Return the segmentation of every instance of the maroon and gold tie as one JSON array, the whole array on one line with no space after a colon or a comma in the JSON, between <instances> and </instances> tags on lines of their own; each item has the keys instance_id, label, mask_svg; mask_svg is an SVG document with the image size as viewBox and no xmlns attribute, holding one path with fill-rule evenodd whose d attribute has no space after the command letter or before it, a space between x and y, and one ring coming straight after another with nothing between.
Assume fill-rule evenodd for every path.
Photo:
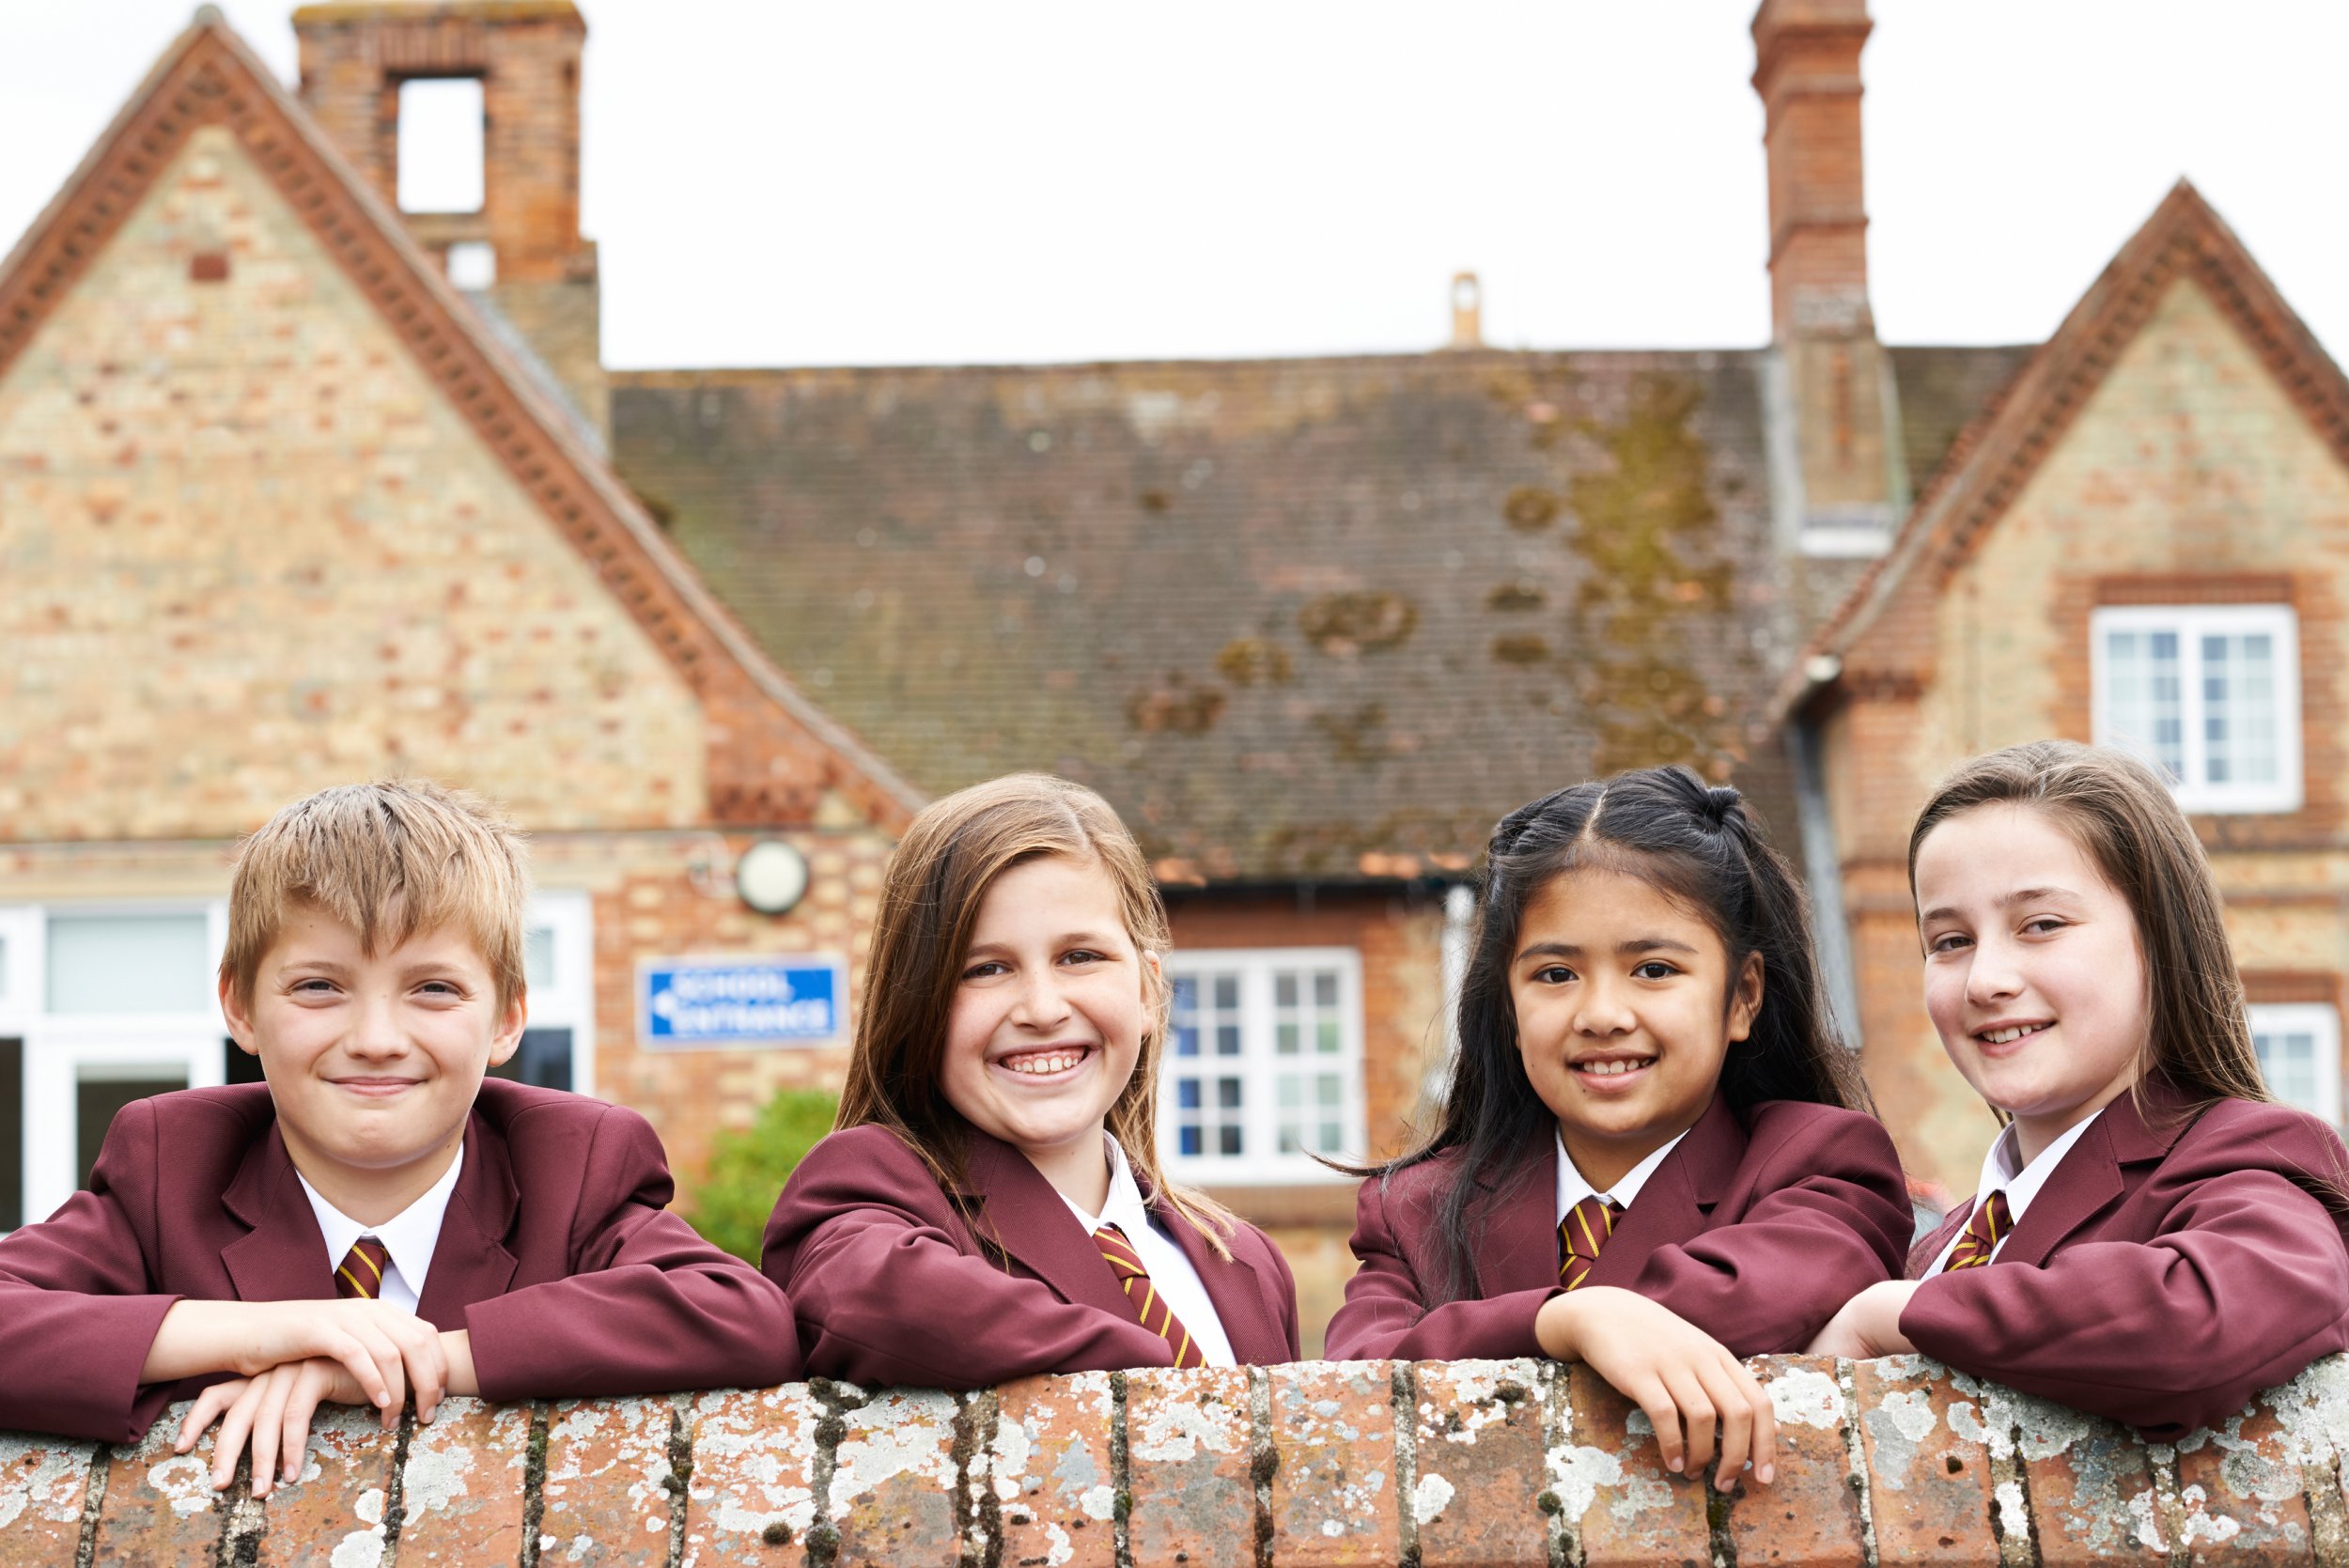
<instances>
[{"instance_id":1,"label":"maroon and gold tie","mask_svg":"<svg viewBox=\"0 0 2349 1568\"><path fill-rule=\"evenodd\" d=\"M1584 1283L1603 1247L1611 1235L1614 1221L1624 1211L1623 1205L1593 1194L1575 1204L1559 1225L1560 1253L1559 1277L1563 1288L1570 1291Z\"/></svg>"},{"instance_id":2,"label":"maroon and gold tie","mask_svg":"<svg viewBox=\"0 0 2349 1568\"><path fill-rule=\"evenodd\" d=\"M1136 1312L1142 1326L1166 1341L1174 1349L1174 1364L1178 1369L1206 1366L1206 1358L1166 1302L1158 1294L1148 1273L1120 1226L1105 1222L1092 1236Z\"/></svg>"},{"instance_id":3,"label":"maroon and gold tie","mask_svg":"<svg viewBox=\"0 0 2349 1568\"><path fill-rule=\"evenodd\" d=\"M2003 1191L1996 1191L1979 1205L1953 1247L1943 1267L1943 1272L1985 1265L1991 1262L1997 1246L2012 1228L2009 1206Z\"/></svg>"},{"instance_id":4,"label":"maroon and gold tie","mask_svg":"<svg viewBox=\"0 0 2349 1568\"><path fill-rule=\"evenodd\" d=\"M338 1296L344 1298L374 1299L380 1296L382 1277L388 1263L388 1252L381 1243L370 1235L356 1242L337 1270L335 1281Z\"/></svg>"}]
</instances>

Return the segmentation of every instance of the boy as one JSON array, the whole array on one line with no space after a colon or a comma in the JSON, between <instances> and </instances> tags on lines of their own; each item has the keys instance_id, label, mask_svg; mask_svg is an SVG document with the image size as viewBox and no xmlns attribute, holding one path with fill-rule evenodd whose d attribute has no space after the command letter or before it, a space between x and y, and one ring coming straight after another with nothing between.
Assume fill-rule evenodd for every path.
<instances>
[{"instance_id":1,"label":"boy","mask_svg":"<svg viewBox=\"0 0 2349 1568\"><path fill-rule=\"evenodd\" d=\"M476 798L420 781L334 787L284 809L241 848L218 990L232 1037L261 1061L267 1084L185 1091L133 1102L110 1127L88 1190L0 1243L0 1426L134 1442L169 1401L196 1396L177 1445L184 1453L218 1417L212 1483L226 1486L249 1436L256 1496L300 1473L310 1417L321 1401L375 1405L390 1427L412 1389L424 1421L446 1393L506 1400L775 1384L799 1375L798 1343L786 1297L754 1269L717 1250L664 1208L673 1189L657 1137L637 1113L584 1097L483 1079L516 1050L524 1023L523 913L529 882L521 840Z\"/></svg>"}]
</instances>

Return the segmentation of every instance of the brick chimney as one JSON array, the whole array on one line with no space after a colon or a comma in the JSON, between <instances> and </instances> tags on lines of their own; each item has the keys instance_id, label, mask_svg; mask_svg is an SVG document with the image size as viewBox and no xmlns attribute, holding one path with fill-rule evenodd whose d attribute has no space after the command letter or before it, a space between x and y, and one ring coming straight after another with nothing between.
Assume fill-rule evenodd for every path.
<instances>
[{"instance_id":1,"label":"brick chimney","mask_svg":"<svg viewBox=\"0 0 2349 1568\"><path fill-rule=\"evenodd\" d=\"M1865 0L1763 0L1751 24L1758 66L1752 80L1766 109L1773 333L1781 415L1793 438L1779 442L1790 472L1781 477L1781 509L1790 512L1801 554L1815 557L1865 557L1882 552L1907 498L1898 445L1887 440L1891 392L1889 364L1875 336L1867 286L1866 217L1862 179L1860 54L1872 28Z\"/></svg>"},{"instance_id":2,"label":"brick chimney","mask_svg":"<svg viewBox=\"0 0 2349 1568\"><path fill-rule=\"evenodd\" d=\"M580 235L580 67L587 27L572 0L335 0L299 8L292 18L299 42L300 97L310 113L388 203L397 206L400 89L409 81L472 78L481 83L483 112L483 200L478 211L404 213L413 237L446 263L453 250L459 260L452 277L479 295L535 350L600 439L606 429L608 395L600 360L597 246Z\"/></svg>"}]
</instances>

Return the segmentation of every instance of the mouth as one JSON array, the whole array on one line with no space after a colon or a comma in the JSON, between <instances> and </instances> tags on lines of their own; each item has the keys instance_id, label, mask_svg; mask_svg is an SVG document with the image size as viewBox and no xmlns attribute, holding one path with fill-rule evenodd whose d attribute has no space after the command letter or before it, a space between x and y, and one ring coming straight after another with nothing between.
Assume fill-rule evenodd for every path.
<instances>
[{"instance_id":1,"label":"mouth","mask_svg":"<svg viewBox=\"0 0 2349 1568\"><path fill-rule=\"evenodd\" d=\"M2029 1038L2052 1027L2054 1020L2039 1020L2027 1022L2004 1023L1974 1032L1974 1038L1983 1045L1988 1047L2004 1047Z\"/></svg>"},{"instance_id":2,"label":"mouth","mask_svg":"<svg viewBox=\"0 0 2349 1568\"><path fill-rule=\"evenodd\" d=\"M993 1059L989 1064L1030 1082L1049 1082L1063 1079L1078 1072L1098 1050L1095 1046L1083 1043L1058 1043L1052 1045L1012 1051Z\"/></svg>"},{"instance_id":3,"label":"mouth","mask_svg":"<svg viewBox=\"0 0 2349 1568\"><path fill-rule=\"evenodd\" d=\"M1652 1055L1613 1055L1585 1059L1568 1063L1569 1071L1593 1088L1610 1089L1625 1087L1643 1076L1658 1059Z\"/></svg>"},{"instance_id":4,"label":"mouth","mask_svg":"<svg viewBox=\"0 0 2349 1568\"><path fill-rule=\"evenodd\" d=\"M346 1092L365 1097L392 1097L416 1086L419 1080L401 1078L356 1078L332 1080L336 1087Z\"/></svg>"}]
</instances>

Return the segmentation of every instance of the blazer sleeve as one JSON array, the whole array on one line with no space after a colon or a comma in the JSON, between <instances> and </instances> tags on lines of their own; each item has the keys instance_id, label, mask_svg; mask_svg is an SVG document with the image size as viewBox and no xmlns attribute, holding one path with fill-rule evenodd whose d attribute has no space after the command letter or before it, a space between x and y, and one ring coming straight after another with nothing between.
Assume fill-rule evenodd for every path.
<instances>
[{"instance_id":1,"label":"blazer sleeve","mask_svg":"<svg viewBox=\"0 0 2349 1568\"><path fill-rule=\"evenodd\" d=\"M139 1375L163 1318L180 1297L154 1291L137 1220L143 1215L152 1232L158 1142L152 1108L136 1101L118 1113L101 1148L89 1190L78 1191L49 1219L21 1228L0 1241L0 1427L122 1443L137 1441L170 1399L201 1383L141 1385Z\"/></svg>"},{"instance_id":2,"label":"blazer sleeve","mask_svg":"<svg viewBox=\"0 0 2349 1568\"><path fill-rule=\"evenodd\" d=\"M2212 1174L2186 1191L2151 1241L2084 1241L2057 1250L2043 1265L1997 1261L1988 1266L1939 1274L1921 1281L1901 1315L1900 1329L1920 1350L1967 1372L2140 1428L2153 1440L2168 1440L2197 1427L2218 1425L2260 1389L2285 1381L2321 1355L2349 1347L2342 1312L2349 1301L2349 1249L2323 1203L2276 1171L2249 1169Z\"/></svg>"},{"instance_id":3,"label":"blazer sleeve","mask_svg":"<svg viewBox=\"0 0 2349 1568\"><path fill-rule=\"evenodd\" d=\"M1849 1298L1870 1285L1900 1276L1914 1221L1899 1160L1889 1134L1875 1119L1855 1113L1811 1114L1765 1155L1756 1198L1740 1216L1681 1244L1655 1248L1627 1287L1665 1306L1740 1356L1799 1352Z\"/></svg>"},{"instance_id":4,"label":"blazer sleeve","mask_svg":"<svg viewBox=\"0 0 2349 1568\"><path fill-rule=\"evenodd\" d=\"M522 1288L466 1308L465 1318L483 1396L492 1400L604 1396L723 1387L763 1387L795 1379L801 1372L789 1305L783 1293L751 1266L703 1239L665 1206L673 1189L661 1143L648 1124L633 1111L613 1106L597 1121L570 1243L573 1275Z\"/></svg>"},{"instance_id":5,"label":"blazer sleeve","mask_svg":"<svg viewBox=\"0 0 2349 1568\"><path fill-rule=\"evenodd\" d=\"M1560 1291L1555 1286L1509 1292L1487 1298L1450 1301L1431 1309L1412 1258L1414 1243L1429 1218L1407 1198L1391 1205L1390 1183L1372 1176L1359 1188L1357 1225L1350 1243L1361 1265L1346 1286L1344 1302L1326 1330L1326 1355L1332 1359L1427 1359L1503 1358L1542 1355L1533 1327L1542 1306Z\"/></svg>"},{"instance_id":6,"label":"blazer sleeve","mask_svg":"<svg viewBox=\"0 0 2349 1568\"><path fill-rule=\"evenodd\" d=\"M762 1268L790 1295L807 1372L875 1388L897 1384L965 1391L1045 1374L1172 1366L1173 1351L1164 1340L1131 1320L1065 1299L1042 1280L1019 1276L956 1247L948 1202L915 1157L890 1134L854 1129L821 1141L793 1172L766 1231ZM885 1138L904 1157L875 1157Z\"/></svg>"}]
</instances>

